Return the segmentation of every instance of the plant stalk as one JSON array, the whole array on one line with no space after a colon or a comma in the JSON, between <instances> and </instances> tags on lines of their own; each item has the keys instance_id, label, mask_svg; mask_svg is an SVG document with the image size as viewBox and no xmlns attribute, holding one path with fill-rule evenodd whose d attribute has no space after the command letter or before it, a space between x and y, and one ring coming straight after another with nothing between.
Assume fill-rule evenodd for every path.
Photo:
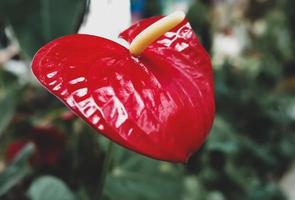
<instances>
[{"instance_id":1,"label":"plant stalk","mask_svg":"<svg viewBox=\"0 0 295 200\"><path fill-rule=\"evenodd\" d=\"M102 200L103 195L104 187L106 180L109 169L110 164L112 155L113 147L113 143L114 142L110 141L109 142L106 154L104 159L102 171L100 176L98 194L98 199L101 200Z\"/></svg>"}]
</instances>

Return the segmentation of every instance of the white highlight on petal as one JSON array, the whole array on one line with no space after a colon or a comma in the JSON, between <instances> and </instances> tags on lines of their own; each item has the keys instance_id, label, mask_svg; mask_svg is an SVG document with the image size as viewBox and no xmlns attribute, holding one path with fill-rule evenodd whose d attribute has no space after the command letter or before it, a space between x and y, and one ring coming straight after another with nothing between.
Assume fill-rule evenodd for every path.
<instances>
[{"instance_id":1,"label":"white highlight on petal","mask_svg":"<svg viewBox=\"0 0 295 200\"><path fill-rule=\"evenodd\" d=\"M96 115L92 117L92 122L93 124L97 124L100 120L100 117Z\"/></svg>"},{"instance_id":2,"label":"white highlight on petal","mask_svg":"<svg viewBox=\"0 0 295 200\"><path fill-rule=\"evenodd\" d=\"M82 88L77 90L72 94L77 96L79 97L82 97L86 95L88 92L88 88Z\"/></svg>"},{"instance_id":3,"label":"white highlight on petal","mask_svg":"<svg viewBox=\"0 0 295 200\"><path fill-rule=\"evenodd\" d=\"M49 86L55 85L53 84L57 83L57 80L55 80L51 82L50 81Z\"/></svg>"},{"instance_id":4,"label":"white highlight on petal","mask_svg":"<svg viewBox=\"0 0 295 200\"><path fill-rule=\"evenodd\" d=\"M54 71L48 74L47 75L48 78L53 78L57 73L57 71Z\"/></svg>"},{"instance_id":5,"label":"white highlight on petal","mask_svg":"<svg viewBox=\"0 0 295 200\"><path fill-rule=\"evenodd\" d=\"M99 113L103 116L101 117L104 117L102 110L98 107L96 103L92 97L90 97L82 101L76 103L76 105L82 113L83 114L86 116L85 112L84 112L87 108L91 107L96 110L100 112Z\"/></svg>"},{"instance_id":6,"label":"white highlight on petal","mask_svg":"<svg viewBox=\"0 0 295 200\"><path fill-rule=\"evenodd\" d=\"M127 136L130 136L132 134L133 130L133 128L130 128L127 134Z\"/></svg>"},{"instance_id":7,"label":"white highlight on petal","mask_svg":"<svg viewBox=\"0 0 295 200\"><path fill-rule=\"evenodd\" d=\"M75 79L74 79L68 82L71 84L76 84L80 82L83 82L85 79L85 77L79 77Z\"/></svg>"},{"instance_id":8,"label":"white highlight on petal","mask_svg":"<svg viewBox=\"0 0 295 200\"><path fill-rule=\"evenodd\" d=\"M104 103L108 102L114 95L115 97L115 94L113 88L109 86L105 86L107 87L102 87L98 89L95 91L98 95L98 100Z\"/></svg>"},{"instance_id":9,"label":"white highlight on petal","mask_svg":"<svg viewBox=\"0 0 295 200\"><path fill-rule=\"evenodd\" d=\"M128 118L128 114L127 111L126 111L124 106L118 98L114 98L114 104L115 106L113 110L112 111L111 116L115 116L113 115L117 112L118 117L117 118L115 123L115 127L117 128L121 126Z\"/></svg>"},{"instance_id":10,"label":"white highlight on petal","mask_svg":"<svg viewBox=\"0 0 295 200\"><path fill-rule=\"evenodd\" d=\"M189 30L191 30L191 26L187 23L180 28L179 29L176 33L172 32L169 32L165 33L165 38L156 42L159 44L161 44L168 47L174 47L176 50L180 52L189 47L189 45L183 42L181 43L175 43L179 38L186 39L191 37L192 31Z\"/></svg>"},{"instance_id":11,"label":"white highlight on petal","mask_svg":"<svg viewBox=\"0 0 295 200\"><path fill-rule=\"evenodd\" d=\"M67 94L67 89L64 90L59 94L63 95Z\"/></svg>"},{"instance_id":12,"label":"white highlight on petal","mask_svg":"<svg viewBox=\"0 0 295 200\"><path fill-rule=\"evenodd\" d=\"M86 110L84 113L86 117L89 117L95 113L96 109L95 107L90 107L87 109Z\"/></svg>"},{"instance_id":13,"label":"white highlight on petal","mask_svg":"<svg viewBox=\"0 0 295 200\"><path fill-rule=\"evenodd\" d=\"M176 44L176 46L175 47L178 52L180 52L187 48L188 47L190 46L188 44L183 42L184 43L180 43Z\"/></svg>"},{"instance_id":14,"label":"white highlight on petal","mask_svg":"<svg viewBox=\"0 0 295 200\"><path fill-rule=\"evenodd\" d=\"M103 130L104 128L104 127L101 123L98 127L99 130Z\"/></svg>"},{"instance_id":15,"label":"white highlight on petal","mask_svg":"<svg viewBox=\"0 0 295 200\"><path fill-rule=\"evenodd\" d=\"M72 96L69 96L66 100L67 103L70 107L74 107L75 105L74 100Z\"/></svg>"},{"instance_id":16,"label":"white highlight on petal","mask_svg":"<svg viewBox=\"0 0 295 200\"><path fill-rule=\"evenodd\" d=\"M116 128L120 127L128 118L128 114L124 106L121 101L117 98L114 91L112 87L108 86L106 87L102 87L96 90L95 92L97 93L98 99L98 100L105 105L102 106L102 110L107 113L103 113L106 115L104 116L109 116L108 119L109 120L113 123Z\"/></svg>"},{"instance_id":17,"label":"white highlight on petal","mask_svg":"<svg viewBox=\"0 0 295 200\"><path fill-rule=\"evenodd\" d=\"M57 90L61 89L61 87L62 83L60 83L56 85L52 90L55 91L59 91Z\"/></svg>"}]
</instances>

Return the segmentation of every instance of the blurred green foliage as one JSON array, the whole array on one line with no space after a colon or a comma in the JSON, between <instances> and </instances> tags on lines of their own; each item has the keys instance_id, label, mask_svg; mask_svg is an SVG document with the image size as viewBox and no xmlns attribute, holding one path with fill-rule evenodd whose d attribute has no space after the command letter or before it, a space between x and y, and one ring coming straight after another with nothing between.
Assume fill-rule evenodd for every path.
<instances>
[{"instance_id":1,"label":"blurred green foliage","mask_svg":"<svg viewBox=\"0 0 295 200\"><path fill-rule=\"evenodd\" d=\"M41 177L37 179L33 182L28 190L27 194L30 199L35 200L53 200L51 199L60 200L71 200L75 199L75 196L65 184L65 183L60 180L59 179L52 176L41 176Z\"/></svg>"},{"instance_id":2,"label":"blurred green foliage","mask_svg":"<svg viewBox=\"0 0 295 200\"><path fill-rule=\"evenodd\" d=\"M243 16L236 20L240 23L247 24L249 36L248 46L236 60L227 59L224 63L215 65L215 81L217 112L214 126L208 139L198 153L194 154L186 166L153 160L116 146L104 193L104 200L158 200L162 199L203 200L283 200L285 196L277 184L294 159L295 152L294 97L295 37L294 20L294 0L260 1L251 0L248 8ZM64 132L66 146L58 162L53 166L32 166L28 158L34 149L30 145L23 149L13 161L9 163L0 175L0 198L4 200L23 199L41 200L48 199L80 199L87 200L97 199L97 191L102 164L105 156L107 142L105 138L93 134L93 130L77 118L65 120L64 115L66 108L56 99L42 89L30 83L22 84L16 76L0 67L0 162L5 162L5 148L18 138L30 138L32 127L44 124L52 124ZM35 0L28 2L24 0L0 0L0 18L6 25L12 28L22 50L28 57L32 57L36 50L50 40L76 31L81 21L87 3L82 0ZM196 1L188 11L188 17L193 27L208 50L212 48L213 35L222 32L214 23L214 17L211 13L214 8L213 4ZM258 21L266 30L261 34L255 34L252 29Z\"/></svg>"},{"instance_id":3,"label":"blurred green foliage","mask_svg":"<svg viewBox=\"0 0 295 200\"><path fill-rule=\"evenodd\" d=\"M5 194L12 188L17 184L22 181L23 178L30 175L32 170L30 166L28 161L34 150L34 146L31 144L27 144L29 145L25 146L12 163L7 168L4 172L0 174L0 196L4 195Z\"/></svg>"},{"instance_id":4,"label":"blurred green foliage","mask_svg":"<svg viewBox=\"0 0 295 200\"><path fill-rule=\"evenodd\" d=\"M6 21L6 23L12 27L24 53L30 57L32 57L41 46L50 41L57 38L77 31L84 13L86 5L86 0L31 0L29 3L25 0L1 0L0 5L0 18Z\"/></svg>"}]
</instances>

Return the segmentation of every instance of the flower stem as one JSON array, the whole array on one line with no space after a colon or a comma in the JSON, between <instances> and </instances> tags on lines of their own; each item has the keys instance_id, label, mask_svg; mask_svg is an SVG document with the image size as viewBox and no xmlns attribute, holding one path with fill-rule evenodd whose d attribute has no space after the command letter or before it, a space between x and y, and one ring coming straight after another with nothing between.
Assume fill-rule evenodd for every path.
<instances>
[{"instance_id":1,"label":"flower stem","mask_svg":"<svg viewBox=\"0 0 295 200\"><path fill-rule=\"evenodd\" d=\"M104 187L106 180L109 168L109 167L111 160L113 148L113 143L114 142L110 141L109 142L106 154L104 159L102 171L100 176L98 194L98 199L101 200L102 200L103 193Z\"/></svg>"}]
</instances>

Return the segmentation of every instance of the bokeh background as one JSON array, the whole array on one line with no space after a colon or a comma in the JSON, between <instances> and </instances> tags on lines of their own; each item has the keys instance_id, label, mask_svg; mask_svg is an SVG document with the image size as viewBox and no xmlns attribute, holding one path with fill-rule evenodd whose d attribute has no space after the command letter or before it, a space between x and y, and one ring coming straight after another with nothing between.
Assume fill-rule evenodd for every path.
<instances>
[{"instance_id":1,"label":"bokeh background","mask_svg":"<svg viewBox=\"0 0 295 200\"><path fill-rule=\"evenodd\" d=\"M193 155L187 165L175 164L153 160L116 146L104 192L103 200L160 200L165 199L180 200L274 200L295 199L295 168L291 166L295 158L295 0L126 0L0 0L0 200L20 200L24 199L41 200L70 200L74 199L89 200L96 199L107 141L72 113L55 98L39 86L30 71L30 62L37 49L47 42L60 36L76 32L96 34L116 40L117 33L133 22L142 18L170 13L175 10L184 10L194 30L211 56L214 69L217 111L214 125L209 137L200 150Z\"/></svg>"}]
</instances>

